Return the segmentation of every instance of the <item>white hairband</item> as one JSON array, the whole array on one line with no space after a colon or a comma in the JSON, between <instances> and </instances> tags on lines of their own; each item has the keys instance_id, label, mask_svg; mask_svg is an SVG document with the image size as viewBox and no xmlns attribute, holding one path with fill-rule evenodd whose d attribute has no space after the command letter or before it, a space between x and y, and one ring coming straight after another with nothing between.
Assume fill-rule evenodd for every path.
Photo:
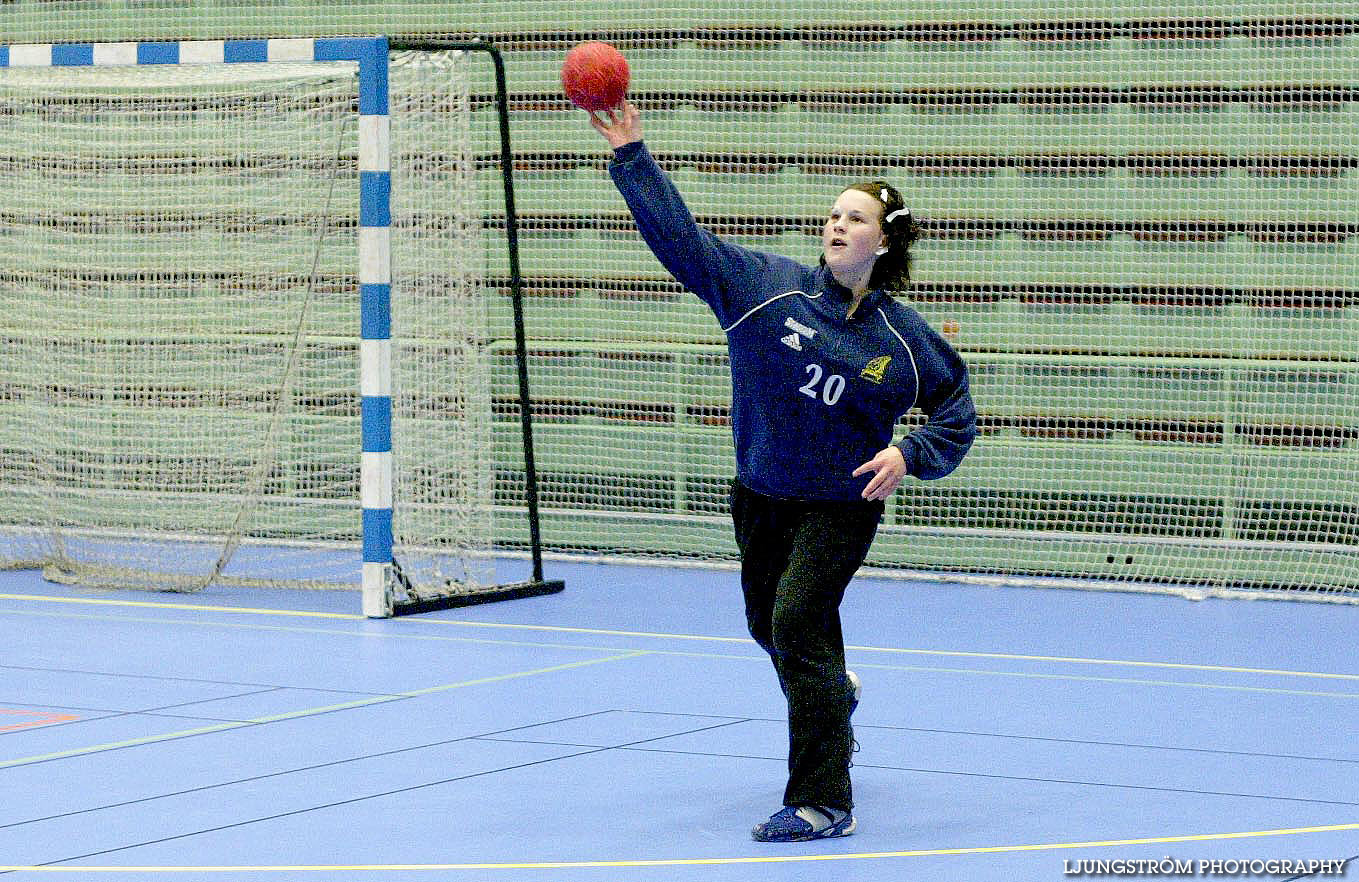
<instances>
[{"instance_id":1,"label":"white hairband","mask_svg":"<svg viewBox=\"0 0 1359 882\"><path fill-rule=\"evenodd\" d=\"M888 214L884 219L883 223L889 223L896 219L899 216L904 214L909 216L911 211L907 208L901 208L903 209L898 209Z\"/></svg>"}]
</instances>

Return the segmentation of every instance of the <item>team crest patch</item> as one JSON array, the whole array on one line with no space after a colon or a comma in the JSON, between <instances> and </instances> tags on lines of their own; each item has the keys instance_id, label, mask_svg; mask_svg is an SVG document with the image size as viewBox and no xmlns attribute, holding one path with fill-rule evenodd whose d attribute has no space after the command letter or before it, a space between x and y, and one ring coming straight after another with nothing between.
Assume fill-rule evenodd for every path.
<instances>
[{"instance_id":1,"label":"team crest patch","mask_svg":"<svg viewBox=\"0 0 1359 882\"><path fill-rule=\"evenodd\" d=\"M866 366L860 374L860 378L865 379L875 384L881 384L891 360L891 356L880 356L871 360Z\"/></svg>"}]
</instances>

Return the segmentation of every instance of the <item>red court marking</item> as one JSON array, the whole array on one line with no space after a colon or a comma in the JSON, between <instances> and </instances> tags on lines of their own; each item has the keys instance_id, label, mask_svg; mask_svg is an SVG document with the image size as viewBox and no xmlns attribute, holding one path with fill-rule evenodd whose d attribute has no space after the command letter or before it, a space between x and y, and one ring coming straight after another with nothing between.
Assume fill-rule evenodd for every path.
<instances>
[{"instance_id":1,"label":"red court marking","mask_svg":"<svg viewBox=\"0 0 1359 882\"><path fill-rule=\"evenodd\" d=\"M74 721L80 718L78 715L0 708L0 715L21 716L31 717L35 719L0 726L0 733L22 729L42 726L60 722Z\"/></svg>"}]
</instances>

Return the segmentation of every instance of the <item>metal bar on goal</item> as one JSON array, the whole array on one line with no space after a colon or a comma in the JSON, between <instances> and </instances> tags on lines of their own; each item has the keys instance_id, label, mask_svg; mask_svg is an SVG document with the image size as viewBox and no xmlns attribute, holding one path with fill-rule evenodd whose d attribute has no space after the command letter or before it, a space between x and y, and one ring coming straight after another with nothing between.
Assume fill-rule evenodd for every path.
<instances>
[{"instance_id":1,"label":"metal bar on goal","mask_svg":"<svg viewBox=\"0 0 1359 882\"><path fill-rule=\"evenodd\" d=\"M538 491L532 427L532 416L523 303L523 284L519 258L518 225L514 194L513 165L508 112L508 90L503 58L498 49L486 41L395 40L388 43L391 51L453 51L486 53L492 61L495 75L500 146L500 162L506 214L505 220L515 341L520 419L525 469L525 490L533 575L529 581L492 586L474 593L414 602L394 610L395 614L400 614L560 592L564 589L564 580L545 580L543 570Z\"/></svg>"}]
</instances>

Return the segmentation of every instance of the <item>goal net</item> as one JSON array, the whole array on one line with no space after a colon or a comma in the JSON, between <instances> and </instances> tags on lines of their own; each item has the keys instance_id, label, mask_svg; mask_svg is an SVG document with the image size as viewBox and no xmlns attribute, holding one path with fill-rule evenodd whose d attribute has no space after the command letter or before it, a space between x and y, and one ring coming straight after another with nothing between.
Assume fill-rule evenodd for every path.
<instances>
[{"instance_id":1,"label":"goal net","mask_svg":"<svg viewBox=\"0 0 1359 882\"><path fill-rule=\"evenodd\" d=\"M963 466L942 481L908 483L892 497L867 564L884 574L1349 600L1359 600L1359 177L1352 140L1359 114L1359 66L1354 19L1335 16L1340 4L1267 1L1189 19L1167 4L874 3L839 7L791 0L620 4L461 2L394 4L243 0L224 15L222 5L18 3L7 16L14 39L127 39L150 32L220 38L248 34L490 34L508 67L540 475L543 548L602 557L729 566L737 559L726 501L734 466L725 339L705 306L673 282L646 248L607 174L608 148L560 93L562 56L579 39L608 38L627 55L650 150L673 177L700 223L734 242L815 264L824 214L846 183L882 178L903 191L923 228L907 301L951 341L969 364L981 432ZM473 139L493 337L507 340L510 318L494 89L487 65L470 70ZM31 437L17 413L34 405L7 383L2 393L6 510L32 531L10 530L8 551L17 560L46 555L48 478L13 456ZM501 345L491 353L494 477L502 497L520 493L523 453L514 435L514 360ZM526 520L501 505L494 512L497 543L527 548ZM13 326L34 304L5 305L3 346L28 339ZM0 165L28 172L34 147L26 139ZM56 236L42 221L19 223L26 240ZM15 234L3 231L0 248L13 264Z\"/></svg>"},{"instance_id":2,"label":"goal net","mask_svg":"<svg viewBox=\"0 0 1359 882\"><path fill-rule=\"evenodd\" d=\"M817 264L823 218L839 192L854 181L884 179L902 190L923 227L910 289L902 294L969 362L980 436L961 468L940 482L908 481L892 498L867 564L884 573L993 581L1359 600L1359 242L1352 136L1358 105L1351 27L1280 9L1277 19L1207 22L1139 13L1134 21L1031 21L1002 3L967 10L894 8L868 24L819 7L761 14L748 6L681 37L642 20L608 25L630 62L650 150L673 178L700 224L735 243ZM732 461L727 343L706 307L680 288L649 253L606 174L607 149L560 96L555 72L574 36L549 46L525 38L510 59L522 73L516 141L533 238L526 246L545 495L548 547L677 561L732 561L736 556L726 509ZM897 430L904 434L924 419L915 412ZM723 30L722 21L769 24Z\"/></svg>"},{"instance_id":3,"label":"goal net","mask_svg":"<svg viewBox=\"0 0 1359 882\"><path fill-rule=\"evenodd\" d=\"M38 66L0 68L0 170L7 196L0 242L0 339L5 383L0 402L0 561L11 566L41 565L51 580L196 592L214 584L358 588L374 536L390 523L390 560L377 561L403 601L477 591L495 584L490 558L493 485L490 376L493 348L483 282L480 199L470 147L466 61L461 52L396 54L389 68L390 129L372 143L391 147L390 204L382 175L361 174L361 103L355 62ZM379 268L361 267L355 236L369 241L363 260L392 266L389 315Z\"/></svg>"}]
</instances>

